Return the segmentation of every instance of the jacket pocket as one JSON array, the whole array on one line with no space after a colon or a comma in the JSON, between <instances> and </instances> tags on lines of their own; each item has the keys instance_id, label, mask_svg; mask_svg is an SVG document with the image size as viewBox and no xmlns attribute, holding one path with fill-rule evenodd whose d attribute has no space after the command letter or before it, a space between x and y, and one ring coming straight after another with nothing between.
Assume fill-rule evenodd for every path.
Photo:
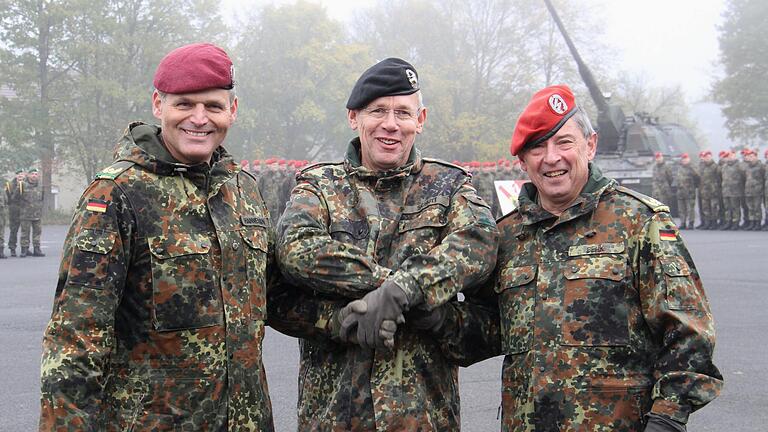
<instances>
[{"instance_id":1,"label":"jacket pocket","mask_svg":"<svg viewBox=\"0 0 768 432\"><path fill-rule=\"evenodd\" d=\"M502 335L502 351L506 354L516 354L525 352L531 349L533 332L532 330L535 308L537 265L529 265L528 266L510 267L501 270L500 277L495 289L498 294Z\"/></svg>"},{"instance_id":2,"label":"jacket pocket","mask_svg":"<svg viewBox=\"0 0 768 432\"><path fill-rule=\"evenodd\" d=\"M247 283L249 287L250 303L250 311L252 320L264 320L266 316L266 288L267 274L268 234L266 230L262 228L242 230L241 234L244 242L247 246L246 251L246 263Z\"/></svg>"},{"instance_id":3,"label":"jacket pocket","mask_svg":"<svg viewBox=\"0 0 768 432\"><path fill-rule=\"evenodd\" d=\"M151 255L153 299L153 323L157 331L168 331L206 327L223 324L221 295L216 271L209 257L211 238L206 234L175 233L171 235L148 238Z\"/></svg>"},{"instance_id":4,"label":"jacket pocket","mask_svg":"<svg viewBox=\"0 0 768 432\"><path fill-rule=\"evenodd\" d=\"M621 256L595 256L573 259L564 262L565 287L563 301L562 344L573 346L623 346L629 343L629 305L626 291L629 280L625 258Z\"/></svg>"},{"instance_id":5,"label":"jacket pocket","mask_svg":"<svg viewBox=\"0 0 768 432\"><path fill-rule=\"evenodd\" d=\"M434 203L418 209L405 209L409 212L404 212L401 216L398 226L398 232L399 236L398 243L408 249L403 251L399 255L405 257L427 253L441 241L444 227L447 225L447 217L446 213L448 208L439 203Z\"/></svg>"},{"instance_id":6,"label":"jacket pocket","mask_svg":"<svg viewBox=\"0 0 768 432\"><path fill-rule=\"evenodd\" d=\"M690 268L684 258L680 256L662 256L659 260L664 273L664 281L666 285L666 301L669 309L674 310L695 310L701 307L700 296L692 279Z\"/></svg>"},{"instance_id":7,"label":"jacket pocket","mask_svg":"<svg viewBox=\"0 0 768 432\"><path fill-rule=\"evenodd\" d=\"M109 269L112 258L112 253L118 233L99 229L83 229L75 236L70 268L78 271L68 271L68 284L81 285L98 289L103 287L111 277Z\"/></svg>"}]
</instances>

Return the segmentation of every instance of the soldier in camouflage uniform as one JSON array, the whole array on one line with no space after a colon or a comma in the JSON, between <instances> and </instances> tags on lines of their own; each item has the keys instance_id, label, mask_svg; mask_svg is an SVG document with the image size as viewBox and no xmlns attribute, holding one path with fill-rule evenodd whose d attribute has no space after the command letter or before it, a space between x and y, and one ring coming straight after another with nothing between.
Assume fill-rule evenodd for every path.
<instances>
[{"instance_id":1,"label":"soldier in camouflage uniform","mask_svg":"<svg viewBox=\"0 0 768 432\"><path fill-rule=\"evenodd\" d=\"M153 112L162 126L132 123L121 140L116 162L97 176L80 199L66 240L52 316L45 332L42 363L42 399L40 431L272 431L273 423L261 353L266 307L266 289L277 269L273 265L274 236L269 233L269 217L253 177L242 169L220 145L237 114L231 63L224 51L210 44L194 44L175 49L161 61L154 79Z\"/></svg>"},{"instance_id":2,"label":"soldier in camouflage uniform","mask_svg":"<svg viewBox=\"0 0 768 432\"><path fill-rule=\"evenodd\" d=\"M312 314L318 313L319 304L330 299L366 304L366 313L355 313L342 320L334 313L316 321L319 328L341 324L333 339L302 339L299 380L298 431L451 431L460 429L458 369L444 358L435 342L407 323L392 340L378 334L381 323L405 314L409 321L455 297L462 289L478 284L490 275L495 257L497 240L495 224L488 205L476 194L466 170L442 161L424 158L413 144L426 119L426 109L421 106L416 70L404 60L389 58L373 66L360 77L347 103L349 125L360 134L349 144L344 162L316 164L302 170L278 227L278 257L284 276L305 287L309 300L296 300ZM290 316L279 317L270 306L270 321L281 319L287 328L291 324Z\"/></svg>"},{"instance_id":3,"label":"soldier in camouflage uniform","mask_svg":"<svg viewBox=\"0 0 768 432\"><path fill-rule=\"evenodd\" d=\"M761 162L757 157L757 152L751 149L746 149L742 152L744 159L743 165L745 174L745 182L744 195L747 208L747 212L744 229L749 230L760 230L760 226L762 218L762 211L763 191L765 179L765 168Z\"/></svg>"},{"instance_id":4,"label":"soldier in camouflage uniform","mask_svg":"<svg viewBox=\"0 0 768 432\"><path fill-rule=\"evenodd\" d=\"M519 208L498 221L500 240L498 259L493 279L476 293L467 293L467 302L450 302L435 330L446 355L465 365L500 353L505 355L502 373L502 432L553 431L630 432L684 431L689 414L716 398L722 386L722 376L712 362L715 339L711 312L697 271L665 204L619 185L592 163L598 141L587 117L566 86L553 86L536 93L518 121L511 146L511 154L519 154L531 179L521 191Z\"/></svg>"},{"instance_id":5,"label":"soldier in camouflage uniform","mask_svg":"<svg viewBox=\"0 0 768 432\"><path fill-rule=\"evenodd\" d=\"M491 207L492 213L496 218L498 212L498 208L494 183L495 179L495 164L492 162L483 162L478 164L476 171L473 171L472 183L475 187L479 196L480 195Z\"/></svg>"},{"instance_id":6,"label":"soldier in camouflage uniform","mask_svg":"<svg viewBox=\"0 0 768 432\"><path fill-rule=\"evenodd\" d=\"M0 259L5 259L6 257L5 252L4 254L5 242L4 237L6 221L8 211L7 200L7 195L4 189L0 194ZM3 185L7 186L7 182L3 181Z\"/></svg>"},{"instance_id":7,"label":"soldier in camouflage uniform","mask_svg":"<svg viewBox=\"0 0 768 432\"><path fill-rule=\"evenodd\" d=\"M275 158L270 158L265 161L266 166L260 178L259 184L259 188L265 203L269 211L271 220L276 224L281 214L281 195L282 191L281 184L281 173L278 166L278 160Z\"/></svg>"},{"instance_id":8,"label":"soldier in camouflage uniform","mask_svg":"<svg viewBox=\"0 0 768 432\"><path fill-rule=\"evenodd\" d=\"M689 155L684 152L681 156L679 165L676 173L677 195L678 212L681 220L680 229L694 229L695 215L696 190L699 183L699 178L698 174L691 164Z\"/></svg>"},{"instance_id":9,"label":"soldier in camouflage uniform","mask_svg":"<svg viewBox=\"0 0 768 432\"><path fill-rule=\"evenodd\" d=\"M664 203L670 203L674 197L673 188L674 177L671 167L665 163L664 157L661 152L655 152L655 163L653 169L652 191L653 197Z\"/></svg>"},{"instance_id":10,"label":"soldier in camouflage uniform","mask_svg":"<svg viewBox=\"0 0 768 432\"><path fill-rule=\"evenodd\" d=\"M765 160L764 165L766 169L766 173L764 183L764 200L765 219L762 226L762 230L768 231L768 149L765 150L764 155Z\"/></svg>"},{"instance_id":11,"label":"soldier in camouflage uniform","mask_svg":"<svg viewBox=\"0 0 768 432\"><path fill-rule=\"evenodd\" d=\"M713 161L711 151L708 150L700 152L699 156L698 175L700 180L699 187L699 202L701 225L697 228L710 230L717 228L717 220L719 212L719 197L721 189L721 176L719 166Z\"/></svg>"},{"instance_id":12,"label":"soldier in camouflage uniform","mask_svg":"<svg viewBox=\"0 0 768 432\"><path fill-rule=\"evenodd\" d=\"M7 183L5 189L8 206L9 232L8 245L11 257L16 257L16 247L20 225L21 203L21 195L26 183L26 172L22 169L17 169L14 179Z\"/></svg>"},{"instance_id":13,"label":"soldier in camouflage uniform","mask_svg":"<svg viewBox=\"0 0 768 432\"><path fill-rule=\"evenodd\" d=\"M724 223L721 229L728 230L738 230L741 217L741 201L744 195L745 172L736 157L734 152L729 151L723 159L723 164L721 168L722 180L722 191L724 207Z\"/></svg>"},{"instance_id":14,"label":"soldier in camouflage uniform","mask_svg":"<svg viewBox=\"0 0 768 432\"><path fill-rule=\"evenodd\" d=\"M20 196L20 257L25 257L29 255L37 257L45 256L41 249L41 222L43 203L43 191L40 182L38 170L33 168L29 172L26 179L26 183ZM32 239L33 253L29 254L30 240L30 235Z\"/></svg>"}]
</instances>

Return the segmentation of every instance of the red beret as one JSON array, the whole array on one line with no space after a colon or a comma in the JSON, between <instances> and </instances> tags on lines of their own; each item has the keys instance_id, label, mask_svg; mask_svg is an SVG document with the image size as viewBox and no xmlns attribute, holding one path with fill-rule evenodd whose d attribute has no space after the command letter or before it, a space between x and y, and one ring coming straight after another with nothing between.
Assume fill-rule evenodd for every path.
<instances>
[{"instance_id":1,"label":"red beret","mask_svg":"<svg viewBox=\"0 0 768 432\"><path fill-rule=\"evenodd\" d=\"M528 144L535 145L548 139L556 133L575 112L576 105L574 96L568 85L555 85L543 89L534 94L529 103L518 119L511 142L510 153L515 156Z\"/></svg>"},{"instance_id":2,"label":"red beret","mask_svg":"<svg viewBox=\"0 0 768 432\"><path fill-rule=\"evenodd\" d=\"M477 161L471 161L470 163L470 167L474 167L475 168L480 167L480 163Z\"/></svg>"},{"instance_id":3,"label":"red beret","mask_svg":"<svg viewBox=\"0 0 768 432\"><path fill-rule=\"evenodd\" d=\"M283 159L279 159L278 162L279 165L285 165L286 161Z\"/></svg>"},{"instance_id":4,"label":"red beret","mask_svg":"<svg viewBox=\"0 0 768 432\"><path fill-rule=\"evenodd\" d=\"M243 166L248 166L249 162L248 160L241 160L240 165Z\"/></svg>"},{"instance_id":5,"label":"red beret","mask_svg":"<svg viewBox=\"0 0 768 432\"><path fill-rule=\"evenodd\" d=\"M704 150L699 153L699 157L704 157L709 155L710 157L712 154L712 152L708 150Z\"/></svg>"},{"instance_id":6,"label":"red beret","mask_svg":"<svg viewBox=\"0 0 768 432\"><path fill-rule=\"evenodd\" d=\"M161 61L155 73L153 83L156 89L162 92L174 94L190 93L215 88L230 89L234 88L234 69L231 60L223 49L208 43L196 43L177 48L166 55Z\"/></svg>"},{"instance_id":7,"label":"red beret","mask_svg":"<svg viewBox=\"0 0 768 432\"><path fill-rule=\"evenodd\" d=\"M270 158L265 161L266 164L273 164L277 162L277 159L275 158Z\"/></svg>"},{"instance_id":8,"label":"red beret","mask_svg":"<svg viewBox=\"0 0 768 432\"><path fill-rule=\"evenodd\" d=\"M680 156L681 159L687 159L689 158L689 154L687 153L682 153Z\"/></svg>"},{"instance_id":9,"label":"red beret","mask_svg":"<svg viewBox=\"0 0 768 432\"><path fill-rule=\"evenodd\" d=\"M656 153L655 151L654 157L656 158L661 157L663 156L662 152L657 151Z\"/></svg>"},{"instance_id":10,"label":"red beret","mask_svg":"<svg viewBox=\"0 0 768 432\"><path fill-rule=\"evenodd\" d=\"M766 149L766 152L765 150L764 154L768 159L768 149Z\"/></svg>"},{"instance_id":11,"label":"red beret","mask_svg":"<svg viewBox=\"0 0 768 432\"><path fill-rule=\"evenodd\" d=\"M727 156L728 152L729 151L723 150L722 150L718 153L718 157L720 158L724 158L723 157Z\"/></svg>"}]
</instances>

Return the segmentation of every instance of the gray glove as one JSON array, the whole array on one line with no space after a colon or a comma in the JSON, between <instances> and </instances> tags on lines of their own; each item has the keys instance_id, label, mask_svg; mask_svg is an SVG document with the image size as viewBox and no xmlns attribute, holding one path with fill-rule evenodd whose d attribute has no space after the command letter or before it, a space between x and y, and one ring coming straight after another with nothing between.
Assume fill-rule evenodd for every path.
<instances>
[{"instance_id":1,"label":"gray glove","mask_svg":"<svg viewBox=\"0 0 768 432\"><path fill-rule=\"evenodd\" d=\"M332 338L335 339L350 343L357 344L357 338L356 331L350 331L356 329L346 329L346 332L342 332L342 324L346 317L364 314L367 312L367 304L362 300L354 300L334 313L330 321L329 326Z\"/></svg>"},{"instance_id":2,"label":"gray glove","mask_svg":"<svg viewBox=\"0 0 768 432\"><path fill-rule=\"evenodd\" d=\"M650 413L646 415L647 419L647 423L644 432L686 432L686 425L666 417Z\"/></svg>"},{"instance_id":3,"label":"gray glove","mask_svg":"<svg viewBox=\"0 0 768 432\"><path fill-rule=\"evenodd\" d=\"M408 300L404 291L394 282L387 280L378 288L365 295L362 300L367 304L367 312L363 314L351 314L342 321L341 328L341 334L348 334L357 325L357 336L358 344L372 349L385 347L384 340L380 333L384 321L404 322L403 311L407 310Z\"/></svg>"}]
</instances>

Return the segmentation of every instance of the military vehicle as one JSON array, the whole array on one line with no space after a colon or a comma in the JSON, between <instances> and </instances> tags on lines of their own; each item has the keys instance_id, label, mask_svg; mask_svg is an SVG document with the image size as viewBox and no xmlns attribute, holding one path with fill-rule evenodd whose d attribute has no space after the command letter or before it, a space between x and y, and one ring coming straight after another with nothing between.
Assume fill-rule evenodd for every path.
<instances>
[{"instance_id":1,"label":"military vehicle","mask_svg":"<svg viewBox=\"0 0 768 432\"><path fill-rule=\"evenodd\" d=\"M655 152L662 152L668 162L673 162L681 153L689 153L693 163L698 161L699 146L690 132L681 125L674 123L664 123L646 113L637 113L627 116L619 106L610 102L601 91L590 70L583 61L552 4L550 0L543 0L578 66L579 72L598 110L596 128L600 134L595 160L606 175L615 179L622 185L648 195L652 193L652 179L654 156ZM676 203L667 203L674 209Z\"/></svg>"}]
</instances>

